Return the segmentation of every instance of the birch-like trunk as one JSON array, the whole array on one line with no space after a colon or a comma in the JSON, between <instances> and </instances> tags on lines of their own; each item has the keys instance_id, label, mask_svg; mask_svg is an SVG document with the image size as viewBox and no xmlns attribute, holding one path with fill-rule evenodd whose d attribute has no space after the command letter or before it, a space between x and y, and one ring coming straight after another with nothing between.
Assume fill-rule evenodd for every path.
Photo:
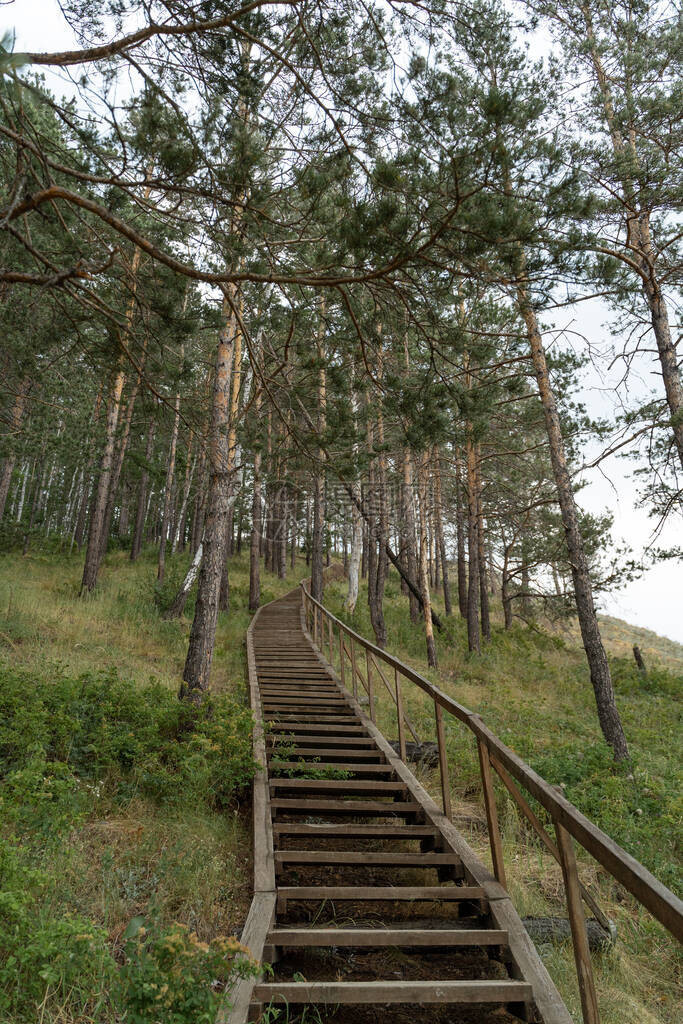
<instances>
[{"instance_id":1,"label":"birch-like trunk","mask_svg":"<svg viewBox=\"0 0 683 1024\"><path fill-rule=\"evenodd\" d=\"M428 486L427 482L428 472L428 455L425 451L418 459L417 479L418 484L419 528L419 553L418 558L419 578L426 643L428 664L433 667L437 667L437 656L433 630L431 603L428 569L428 538L427 531L428 509Z\"/></svg>"},{"instance_id":2,"label":"birch-like trunk","mask_svg":"<svg viewBox=\"0 0 683 1024\"><path fill-rule=\"evenodd\" d=\"M96 586L102 556L103 543L102 537L112 473L116 435L121 398L125 379L122 359L113 375L107 406L104 447L102 453L89 526L87 546L80 595L91 592Z\"/></svg>"},{"instance_id":3,"label":"birch-like trunk","mask_svg":"<svg viewBox=\"0 0 683 1024\"><path fill-rule=\"evenodd\" d=\"M202 559L203 551L203 543L200 541L190 566L186 575L172 603L162 617L168 619L176 618L181 616L184 610L187 599L196 579L198 575Z\"/></svg>"},{"instance_id":4,"label":"birch-like trunk","mask_svg":"<svg viewBox=\"0 0 683 1024\"><path fill-rule=\"evenodd\" d=\"M628 749L616 703L608 660L601 637L593 599L590 571L581 534L556 401L552 388L540 328L524 282L517 286L518 305L525 323L549 441L551 460L572 574L577 612L584 647L588 661L601 729L608 744L612 747L616 761L628 758Z\"/></svg>"},{"instance_id":5,"label":"birch-like trunk","mask_svg":"<svg viewBox=\"0 0 683 1024\"><path fill-rule=\"evenodd\" d=\"M159 547L157 580L161 583L164 579L165 572L166 552L171 506L171 496L175 471L176 454L180 419L180 390L178 389L175 396L174 405L174 417L167 464L161 524L161 535ZM181 363L183 358L183 352L181 347Z\"/></svg>"},{"instance_id":6,"label":"birch-like trunk","mask_svg":"<svg viewBox=\"0 0 683 1024\"><path fill-rule=\"evenodd\" d=\"M135 525L130 556L131 561L135 561L139 556L142 548L144 532L144 527L147 510L149 475L148 467L152 460L156 427L156 419L152 416L149 423L146 442L145 455L145 464L141 471L139 486Z\"/></svg>"},{"instance_id":7,"label":"birch-like trunk","mask_svg":"<svg viewBox=\"0 0 683 1024\"><path fill-rule=\"evenodd\" d=\"M450 617L452 610L446 551L443 524L442 499L442 482L440 454L438 448L434 448L434 482L435 504L434 512L437 546L440 557L441 575L443 590L445 614Z\"/></svg>"},{"instance_id":8,"label":"birch-like trunk","mask_svg":"<svg viewBox=\"0 0 683 1024\"><path fill-rule=\"evenodd\" d=\"M22 381L15 398L10 416L10 429L12 434L16 436L20 430L30 383L30 379L26 378ZM16 461L16 454L13 444L9 455L5 458L2 473L0 477L0 521L3 517L8 494Z\"/></svg>"},{"instance_id":9,"label":"birch-like trunk","mask_svg":"<svg viewBox=\"0 0 683 1024\"><path fill-rule=\"evenodd\" d=\"M455 458L456 510L457 556L458 605L460 614L463 619L467 619L468 606L467 587L467 569L465 548L466 544L466 527L463 496L462 473L462 458L459 447L457 448Z\"/></svg>"},{"instance_id":10,"label":"birch-like trunk","mask_svg":"<svg viewBox=\"0 0 683 1024\"><path fill-rule=\"evenodd\" d=\"M221 577L225 559L225 526L230 498L231 478L229 470L229 434L230 422L231 376L238 330L234 314L230 313L220 333L216 350L211 419L208 443L209 480L201 568L199 574L197 597L180 693L181 697L199 704L209 688L218 612L218 606Z\"/></svg>"},{"instance_id":11,"label":"birch-like trunk","mask_svg":"<svg viewBox=\"0 0 683 1024\"><path fill-rule=\"evenodd\" d=\"M318 463L315 470L313 489L313 522L311 548L311 594L317 601L322 602L324 590L323 560L324 556L325 485L324 466L324 448L320 444L318 452ZM321 438L326 428L326 375L323 358L323 342L325 326L325 307L324 298L320 297L319 324L317 343L317 352L319 364L318 379L318 433Z\"/></svg>"}]
</instances>

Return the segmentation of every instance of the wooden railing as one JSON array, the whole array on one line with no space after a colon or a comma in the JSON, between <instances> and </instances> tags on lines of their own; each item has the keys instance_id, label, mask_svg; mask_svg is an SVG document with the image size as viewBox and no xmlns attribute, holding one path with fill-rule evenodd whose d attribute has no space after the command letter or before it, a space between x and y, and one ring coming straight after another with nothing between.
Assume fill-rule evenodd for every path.
<instances>
[{"instance_id":1,"label":"wooden railing","mask_svg":"<svg viewBox=\"0 0 683 1024\"><path fill-rule=\"evenodd\" d=\"M406 761L406 730L418 741L417 733L403 706L403 681L415 685L433 701L441 788L444 814L451 819L451 792L444 726L444 710L467 727L476 740L494 875L500 884L507 889L502 845L493 780L494 771L518 808L562 869L584 1024L600 1024L583 903L587 904L603 928L611 930L610 923L590 893L579 881L573 838L677 939L683 942L683 903L653 875L572 805L557 787L551 786L486 727L480 716L465 708L413 669L359 635L312 597L305 584L301 584L306 624L316 646L332 666L338 649L341 681L358 700L361 685L366 692L370 718L376 720L376 685L386 687L395 708L400 758ZM554 841L520 789L518 782L549 814L555 833ZM364 674L359 665L359 650L364 664Z\"/></svg>"}]
</instances>

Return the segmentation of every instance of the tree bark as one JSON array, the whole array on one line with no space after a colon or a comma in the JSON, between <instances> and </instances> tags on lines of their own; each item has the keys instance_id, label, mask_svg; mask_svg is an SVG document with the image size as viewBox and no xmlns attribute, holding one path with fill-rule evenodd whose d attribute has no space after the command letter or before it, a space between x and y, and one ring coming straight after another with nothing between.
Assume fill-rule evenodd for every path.
<instances>
[{"instance_id":1,"label":"tree bark","mask_svg":"<svg viewBox=\"0 0 683 1024\"><path fill-rule=\"evenodd\" d=\"M216 350L208 459L209 467L209 486L204 533L203 554L198 584L197 598L180 693L180 697L199 704L209 688L218 612L218 602L222 571L225 559L225 524L229 505L231 484L229 469L229 436L231 393L231 372L234 358L237 327L235 315L231 311L220 333Z\"/></svg>"},{"instance_id":2,"label":"tree bark","mask_svg":"<svg viewBox=\"0 0 683 1024\"><path fill-rule=\"evenodd\" d=\"M358 600L360 573L363 543L363 520L361 510L361 484L359 471L354 467L354 476L351 486L352 491L351 514L351 528L350 549L348 561L348 588L345 606L349 614L353 614ZM357 422L358 404L355 389L352 395L352 406L354 421L354 432L357 432L358 426ZM358 444L354 440L353 453L355 466L358 460Z\"/></svg>"},{"instance_id":3,"label":"tree bark","mask_svg":"<svg viewBox=\"0 0 683 1024\"><path fill-rule=\"evenodd\" d=\"M463 500L462 473L461 467L462 461L460 449L456 449L455 468L456 496L457 561L458 601L459 611L462 618L467 620L468 608L467 585L467 569L465 553L465 538L466 530Z\"/></svg>"},{"instance_id":4,"label":"tree bark","mask_svg":"<svg viewBox=\"0 0 683 1024\"><path fill-rule=\"evenodd\" d=\"M440 454L437 447L434 451L434 473L435 507L434 512L437 548L440 555L441 575L443 588L445 615L449 617L452 613L452 609L445 543L443 527L442 506L442 483Z\"/></svg>"},{"instance_id":5,"label":"tree bark","mask_svg":"<svg viewBox=\"0 0 683 1024\"><path fill-rule=\"evenodd\" d=\"M419 578L424 622L428 664L433 667L437 667L437 656L433 630L428 570L428 541L427 530L428 508L428 487L427 483L428 469L428 455L425 451L418 459L418 494L419 516Z\"/></svg>"},{"instance_id":6,"label":"tree bark","mask_svg":"<svg viewBox=\"0 0 683 1024\"><path fill-rule=\"evenodd\" d=\"M149 472L148 467L152 460L156 425L155 418L152 414L148 428L145 453L145 464L141 471L135 525L130 556L130 560L134 561L139 557L142 547L144 532L144 526L147 508L147 493L149 478Z\"/></svg>"},{"instance_id":7,"label":"tree bark","mask_svg":"<svg viewBox=\"0 0 683 1024\"><path fill-rule=\"evenodd\" d=\"M467 488L468 508L468 571L467 614L468 648L470 652L481 653L479 617L479 590L480 586L478 548L478 515L477 492L476 455L475 446L471 436L472 432L471 424L467 424L468 433L466 445Z\"/></svg>"},{"instance_id":8,"label":"tree bark","mask_svg":"<svg viewBox=\"0 0 683 1024\"><path fill-rule=\"evenodd\" d=\"M626 253L631 264L636 263L640 272L640 283L648 308L657 346L667 405L671 416L671 426L680 462L683 467L683 387L675 346L672 339L667 306L655 266L656 255L651 236L650 211L639 208L634 182L627 175L622 175L621 183L626 211ZM581 7L584 18L585 35L614 153L620 159L629 147L635 164L639 163L634 140L625 141L615 113L610 79L604 68L599 46L595 36L590 7L584 3Z\"/></svg>"},{"instance_id":9,"label":"tree bark","mask_svg":"<svg viewBox=\"0 0 683 1024\"><path fill-rule=\"evenodd\" d=\"M479 574L481 624L481 634L486 641L490 641L491 636L488 589L489 583L485 550L485 536L482 497L481 472L478 445L476 451L477 524L477 555Z\"/></svg>"},{"instance_id":10,"label":"tree bark","mask_svg":"<svg viewBox=\"0 0 683 1024\"><path fill-rule=\"evenodd\" d=\"M29 378L23 379L17 392L10 416L10 429L13 435L17 435L21 427L27 397L30 386ZM0 478L0 520L2 520L16 460L16 453L12 444L12 448L4 461L2 474Z\"/></svg>"},{"instance_id":11,"label":"tree bark","mask_svg":"<svg viewBox=\"0 0 683 1024\"><path fill-rule=\"evenodd\" d=\"M318 464L315 469L313 488L313 525L311 551L311 594L315 600L322 602L324 590L323 560L324 556L325 479L323 470L324 458L324 447L320 443L318 453ZM317 352L319 365L318 376L318 419L317 428L319 437L323 436L326 426L326 377L323 348L325 307L324 298L320 298L319 327L317 341Z\"/></svg>"},{"instance_id":12,"label":"tree bark","mask_svg":"<svg viewBox=\"0 0 683 1024\"><path fill-rule=\"evenodd\" d=\"M107 407L104 448L102 454L89 527L86 553L80 595L91 592L96 585L103 552L102 535L106 513L107 501L110 489L116 434L121 398L125 377L122 358L113 376Z\"/></svg>"},{"instance_id":13,"label":"tree bark","mask_svg":"<svg viewBox=\"0 0 683 1024\"><path fill-rule=\"evenodd\" d=\"M173 601L162 617L165 619L171 619L180 617L184 611L185 605L191 589L198 575L202 559L203 551L203 544L201 539L187 573Z\"/></svg>"},{"instance_id":14,"label":"tree bark","mask_svg":"<svg viewBox=\"0 0 683 1024\"><path fill-rule=\"evenodd\" d=\"M557 405L551 385L541 334L525 283L521 282L517 287L518 304L525 323L549 441L551 461L554 475L573 579L578 619L596 701L598 716L604 737L613 750L615 759L622 760L628 757L628 749L616 702L607 656L602 641L594 606L589 568L578 520L578 516L568 468Z\"/></svg>"},{"instance_id":15,"label":"tree bark","mask_svg":"<svg viewBox=\"0 0 683 1024\"><path fill-rule=\"evenodd\" d=\"M180 419L180 390L178 389L175 396L174 407L174 417L168 457L161 522L161 534L159 547L157 580L162 584L165 574L166 552L171 506L171 496L175 471L176 454ZM184 357L181 348L181 362Z\"/></svg>"}]
</instances>

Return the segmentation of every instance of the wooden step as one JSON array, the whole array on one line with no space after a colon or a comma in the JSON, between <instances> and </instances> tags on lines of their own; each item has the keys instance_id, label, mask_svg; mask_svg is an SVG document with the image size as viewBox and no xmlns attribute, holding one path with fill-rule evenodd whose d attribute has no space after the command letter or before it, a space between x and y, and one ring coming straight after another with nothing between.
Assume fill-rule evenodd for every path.
<instances>
[{"instance_id":1,"label":"wooden step","mask_svg":"<svg viewBox=\"0 0 683 1024\"><path fill-rule=\"evenodd\" d=\"M450 928L446 929L384 928L277 928L270 932L267 941L275 946L295 948L302 947L364 947L368 948L391 947L459 947L482 946L508 946L508 931L498 929L464 929Z\"/></svg>"},{"instance_id":2,"label":"wooden step","mask_svg":"<svg viewBox=\"0 0 683 1024\"><path fill-rule=\"evenodd\" d=\"M348 823L338 824L277 823L273 825L273 835L299 835L304 836L350 838L390 838L410 840L434 837L440 834L433 826L411 825L375 825Z\"/></svg>"},{"instance_id":3,"label":"wooden step","mask_svg":"<svg viewBox=\"0 0 683 1024\"><path fill-rule=\"evenodd\" d=\"M300 747L304 747L314 756L320 752L319 747L332 744L336 748L352 748L354 753L362 753L366 752L375 756L381 756L373 740L366 735L362 736L351 736L346 734L342 736L319 735L315 734L307 735L303 734L297 737L297 742ZM266 743L273 745L278 739L269 734L266 737Z\"/></svg>"},{"instance_id":4,"label":"wooden step","mask_svg":"<svg viewBox=\"0 0 683 1024\"><path fill-rule=\"evenodd\" d=\"M421 806L418 802L408 801L382 801L275 798L270 801L271 807L274 811L282 813L314 814L325 811L336 814L348 814L358 816L377 816L394 817L404 815L414 814L421 810Z\"/></svg>"},{"instance_id":5,"label":"wooden step","mask_svg":"<svg viewBox=\"0 0 683 1024\"><path fill-rule=\"evenodd\" d=\"M323 779L275 779L268 781L271 792L278 790L305 790L311 792L341 792L348 796L358 793L371 793L391 795L393 793L402 794L408 792L405 784L401 782L380 781L372 780Z\"/></svg>"},{"instance_id":6,"label":"wooden step","mask_svg":"<svg viewBox=\"0 0 683 1024\"><path fill-rule=\"evenodd\" d=\"M524 982L503 980L474 981L470 980L435 980L425 981L306 982L275 982L255 985L252 997L259 1002L281 1004L364 1004L368 1005L403 1004L448 1004L471 1005L486 1003L502 1004L531 1002L533 995L532 985Z\"/></svg>"},{"instance_id":7,"label":"wooden step","mask_svg":"<svg viewBox=\"0 0 683 1024\"><path fill-rule=\"evenodd\" d=\"M326 724L314 723L316 724L303 723L299 724L296 729L292 727L298 723L286 722L272 722L271 731L280 732L289 732L293 734L295 738L299 735L311 733L317 738L323 739L317 734L327 733L343 735L363 734L367 736L366 728L360 724L356 725L348 725ZM374 746L374 741L369 740L369 744ZM329 737L327 737L325 742L329 742Z\"/></svg>"},{"instance_id":8,"label":"wooden step","mask_svg":"<svg viewBox=\"0 0 683 1024\"><path fill-rule=\"evenodd\" d=\"M335 770L357 774L366 774L372 776L394 774L394 769L388 764L365 764L356 762L290 761L276 763L271 760L271 769L279 771L320 771Z\"/></svg>"},{"instance_id":9,"label":"wooden step","mask_svg":"<svg viewBox=\"0 0 683 1024\"><path fill-rule=\"evenodd\" d=\"M270 712L268 717L274 724L284 724L289 726L306 725L316 725L320 719L320 714L302 714L298 711L290 713L286 712ZM329 728L333 725L349 726L359 721L354 715L337 715L332 713L325 715L325 728ZM362 728L360 725L356 727Z\"/></svg>"},{"instance_id":10,"label":"wooden step","mask_svg":"<svg viewBox=\"0 0 683 1024\"><path fill-rule=\"evenodd\" d=\"M283 865L291 863L306 864L348 865L355 864L380 865L402 867L411 866L427 869L445 865L457 867L461 867L461 862L454 854L434 853L408 853L388 851L373 852L357 851L343 851L287 850L274 853L275 864Z\"/></svg>"},{"instance_id":11,"label":"wooden step","mask_svg":"<svg viewBox=\"0 0 683 1024\"><path fill-rule=\"evenodd\" d=\"M373 901L395 901L452 902L473 901L486 903L487 899L486 892L482 887L449 885L439 886L400 886L311 886L307 887L277 886L278 897L288 901L321 901L330 900L358 902Z\"/></svg>"},{"instance_id":12,"label":"wooden step","mask_svg":"<svg viewBox=\"0 0 683 1024\"><path fill-rule=\"evenodd\" d=\"M298 746L294 747L287 747L287 752L295 755L300 759L320 759L336 765L337 760L362 767L367 767L368 763L375 762L382 766L387 766L382 754L375 750L357 749L349 747L345 748L322 748ZM272 752L277 751L277 746L273 745Z\"/></svg>"}]
</instances>

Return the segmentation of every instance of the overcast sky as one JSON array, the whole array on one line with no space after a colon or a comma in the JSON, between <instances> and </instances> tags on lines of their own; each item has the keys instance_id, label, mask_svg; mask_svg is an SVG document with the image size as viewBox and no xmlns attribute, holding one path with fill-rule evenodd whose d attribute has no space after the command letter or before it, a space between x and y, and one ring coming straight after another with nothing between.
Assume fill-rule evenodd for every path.
<instances>
[{"instance_id":1,"label":"overcast sky","mask_svg":"<svg viewBox=\"0 0 683 1024\"><path fill-rule=\"evenodd\" d=\"M601 595L600 604L602 609L631 623L648 628L683 643L683 609L681 567L672 562L665 562L652 567L642 578L610 596ZM636 507L635 496L636 486L629 476L633 466L613 456L598 468L585 473L587 486L580 492L579 503L594 514L610 509L615 516L614 535L617 542L627 540L637 558L651 542L653 525L645 511ZM50 51L73 47L75 41L60 12L56 0L16 0L0 7L0 34L7 29L16 30L16 51ZM594 344L607 344L607 337L601 325L609 318L609 312L601 302L578 304L573 311L564 311L555 324L584 335ZM622 367L617 366L604 381L590 368L583 374L581 395L590 412L597 417L610 415L613 410L614 394L613 385L619 378ZM633 393L644 397L652 388L661 389L661 379L657 374L657 357L642 355L639 359L632 382ZM676 526L672 524L657 540L658 547L680 541L681 519ZM46 70L49 87L58 95L73 89ZM596 453L588 454L589 461Z\"/></svg>"}]
</instances>

